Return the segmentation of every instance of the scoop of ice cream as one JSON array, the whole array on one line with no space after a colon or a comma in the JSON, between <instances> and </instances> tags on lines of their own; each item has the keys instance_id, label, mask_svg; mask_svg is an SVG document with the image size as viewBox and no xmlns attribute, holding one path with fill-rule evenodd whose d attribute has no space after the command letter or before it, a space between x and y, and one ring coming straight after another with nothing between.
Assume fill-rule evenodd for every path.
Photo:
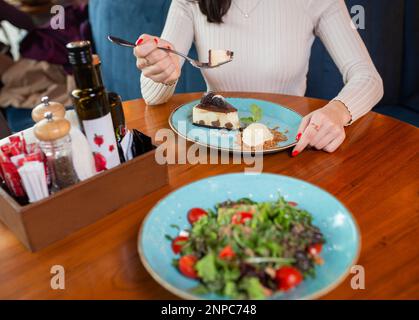
<instances>
[{"instance_id":1,"label":"scoop of ice cream","mask_svg":"<svg viewBox=\"0 0 419 320\"><path fill-rule=\"evenodd\" d=\"M263 145L265 142L273 140L274 136L273 135L267 126L261 123L251 123L243 132L243 143L250 147L255 147Z\"/></svg>"}]
</instances>

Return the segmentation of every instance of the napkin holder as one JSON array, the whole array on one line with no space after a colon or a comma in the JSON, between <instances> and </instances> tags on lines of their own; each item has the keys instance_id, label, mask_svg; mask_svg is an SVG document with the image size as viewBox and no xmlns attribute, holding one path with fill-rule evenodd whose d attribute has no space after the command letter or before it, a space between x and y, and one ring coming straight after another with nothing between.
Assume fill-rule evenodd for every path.
<instances>
[{"instance_id":1,"label":"napkin holder","mask_svg":"<svg viewBox=\"0 0 419 320\"><path fill-rule=\"evenodd\" d=\"M99 220L121 208L164 186L168 183L167 165L157 164L155 158L155 149L130 161L59 192L39 202L25 206L20 205L4 190L0 188L0 219L16 236L29 251L36 252Z\"/></svg>"}]
</instances>

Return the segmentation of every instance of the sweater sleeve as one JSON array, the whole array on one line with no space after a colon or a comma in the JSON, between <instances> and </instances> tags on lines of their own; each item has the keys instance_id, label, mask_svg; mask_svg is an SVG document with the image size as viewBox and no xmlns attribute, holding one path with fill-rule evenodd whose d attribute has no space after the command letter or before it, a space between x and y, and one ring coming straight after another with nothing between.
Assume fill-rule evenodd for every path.
<instances>
[{"instance_id":1,"label":"sweater sleeve","mask_svg":"<svg viewBox=\"0 0 419 320\"><path fill-rule=\"evenodd\" d=\"M383 82L372 61L364 42L355 28L348 11L343 0L332 0L328 6L321 13L315 26L315 31L327 49L340 71L343 77L344 87L335 99L343 103L348 109L352 117L351 124L355 121L370 111L383 97Z\"/></svg>"},{"instance_id":2,"label":"sweater sleeve","mask_svg":"<svg viewBox=\"0 0 419 320\"><path fill-rule=\"evenodd\" d=\"M193 42L194 35L193 16L191 9L191 4L186 0L173 0L171 4L165 26L161 38L172 43L175 49L183 53L188 54ZM143 98L148 105L157 105L167 102L172 96L176 88L176 84L170 86L160 83L155 82L141 74L141 89ZM183 65L185 59L181 58L181 64Z\"/></svg>"}]
</instances>

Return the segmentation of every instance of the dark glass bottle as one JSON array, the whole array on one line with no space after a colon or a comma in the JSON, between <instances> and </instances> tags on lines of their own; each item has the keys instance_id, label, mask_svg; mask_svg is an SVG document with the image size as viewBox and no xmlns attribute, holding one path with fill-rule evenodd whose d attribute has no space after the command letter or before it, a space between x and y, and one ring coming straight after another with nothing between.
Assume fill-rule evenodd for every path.
<instances>
[{"instance_id":1,"label":"dark glass bottle","mask_svg":"<svg viewBox=\"0 0 419 320\"><path fill-rule=\"evenodd\" d=\"M93 60L91 45L89 41L70 42L67 46L70 63L73 67L75 81L77 89L72 92L72 97L77 114L82 128L86 136L90 146L95 156L97 170L101 171L118 166L120 162L109 103L108 96L100 76L96 70Z\"/></svg>"},{"instance_id":2,"label":"dark glass bottle","mask_svg":"<svg viewBox=\"0 0 419 320\"><path fill-rule=\"evenodd\" d=\"M116 138L119 143L125 135L126 130L125 117L122 105L122 101L120 96L116 93L112 92L108 92L108 99ZM103 79L101 69L101 61L99 55L93 54L93 62L98 78L99 83L103 86Z\"/></svg>"},{"instance_id":3,"label":"dark glass bottle","mask_svg":"<svg viewBox=\"0 0 419 320\"><path fill-rule=\"evenodd\" d=\"M108 97L110 105L112 118L114 126L115 133L118 141L121 141L125 135L127 130L126 127L125 117L123 109L121 97L118 94L113 92L109 92Z\"/></svg>"}]
</instances>

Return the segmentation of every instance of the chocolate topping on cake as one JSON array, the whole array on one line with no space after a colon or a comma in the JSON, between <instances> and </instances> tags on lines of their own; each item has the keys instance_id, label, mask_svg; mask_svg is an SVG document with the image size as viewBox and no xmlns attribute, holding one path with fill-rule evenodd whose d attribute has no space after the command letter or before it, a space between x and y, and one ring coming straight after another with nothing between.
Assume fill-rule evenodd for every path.
<instances>
[{"instance_id":1,"label":"chocolate topping on cake","mask_svg":"<svg viewBox=\"0 0 419 320\"><path fill-rule=\"evenodd\" d=\"M217 95L213 92L208 92L210 93L205 94L201 100L201 105L200 103L197 107L204 110L218 112L226 113L235 112L237 111L237 109L227 102L225 98L220 95Z\"/></svg>"},{"instance_id":2,"label":"chocolate topping on cake","mask_svg":"<svg viewBox=\"0 0 419 320\"><path fill-rule=\"evenodd\" d=\"M226 108L226 100L221 96L217 95L212 98L212 105L213 105L220 108Z\"/></svg>"},{"instance_id":3,"label":"chocolate topping on cake","mask_svg":"<svg viewBox=\"0 0 419 320\"><path fill-rule=\"evenodd\" d=\"M203 95L202 99L201 100L201 104L204 105L210 105L212 104L212 100L213 98L216 94L213 92L211 91Z\"/></svg>"}]
</instances>

